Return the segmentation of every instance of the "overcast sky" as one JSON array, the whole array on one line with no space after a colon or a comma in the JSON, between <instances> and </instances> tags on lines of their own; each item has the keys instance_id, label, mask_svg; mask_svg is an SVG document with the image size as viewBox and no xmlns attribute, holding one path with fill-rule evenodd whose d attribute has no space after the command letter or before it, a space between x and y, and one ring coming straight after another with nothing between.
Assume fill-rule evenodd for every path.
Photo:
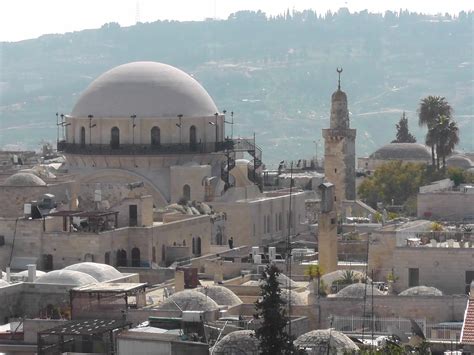
<instances>
[{"instance_id":1,"label":"overcast sky","mask_svg":"<svg viewBox=\"0 0 474 355\"><path fill-rule=\"evenodd\" d=\"M329 9L335 11L341 7L347 7L352 11L367 9L372 12L383 12L388 9L397 11L401 8L413 11L433 14L446 12L456 14L462 10L474 10L474 0L319 0L164 0L0 0L0 41L15 41L37 37L43 34L52 33L62 33L85 29L101 27L104 23L117 22L124 26L129 26L134 24L138 18L141 22L150 22L158 20L171 19L184 21L189 20L202 20L206 18L216 18L225 19L231 13L241 10L261 10L269 14L280 14L288 8L300 10L312 8L319 13L324 13Z\"/></svg>"}]
</instances>

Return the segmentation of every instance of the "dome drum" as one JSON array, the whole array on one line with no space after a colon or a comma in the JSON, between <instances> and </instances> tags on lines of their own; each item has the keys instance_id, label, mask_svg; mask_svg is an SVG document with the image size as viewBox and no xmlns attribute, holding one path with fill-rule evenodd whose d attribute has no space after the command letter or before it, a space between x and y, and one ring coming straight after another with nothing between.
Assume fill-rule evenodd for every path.
<instances>
[{"instance_id":1,"label":"dome drum","mask_svg":"<svg viewBox=\"0 0 474 355\"><path fill-rule=\"evenodd\" d=\"M70 115L65 116L66 138L58 144L58 150L72 154L157 154L208 153L223 151L227 148L225 138L225 116L219 113L215 103L203 87L193 78L181 70L165 64L154 62L133 62L116 67L106 72L93 81L81 95Z\"/></svg>"}]
</instances>

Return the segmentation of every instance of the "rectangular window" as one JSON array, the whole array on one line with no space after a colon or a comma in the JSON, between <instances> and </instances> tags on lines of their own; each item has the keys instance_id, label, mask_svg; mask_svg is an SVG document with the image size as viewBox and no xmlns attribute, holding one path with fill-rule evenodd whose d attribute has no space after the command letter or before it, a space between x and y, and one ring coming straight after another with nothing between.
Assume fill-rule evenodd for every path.
<instances>
[{"instance_id":1,"label":"rectangular window","mask_svg":"<svg viewBox=\"0 0 474 355\"><path fill-rule=\"evenodd\" d=\"M470 290L470 286L472 281L474 281L474 271L465 271L465 286L466 294L469 294Z\"/></svg>"},{"instance_id":2,"label":"rectangular window","mask_svg":"<svg viewBox=\"0 0 474 355\"><path fill-rule=\"evenodd\" d=\"M129 226L132 227L137 226L138 222L137 209L137 205L129 205Z\"/></svg>"},{"instance_id":3,"label":"rectangular window","mask_svg":"<svg viewBox=\"0 0 474 355\"><path fill-rule=\"evenodd\" d=\"M419 286L419 269L417 268L409 268L408 272L408 276L409 280L408 281L408 285L409 289L411 287Z\"/></svg>"}]
</instances>

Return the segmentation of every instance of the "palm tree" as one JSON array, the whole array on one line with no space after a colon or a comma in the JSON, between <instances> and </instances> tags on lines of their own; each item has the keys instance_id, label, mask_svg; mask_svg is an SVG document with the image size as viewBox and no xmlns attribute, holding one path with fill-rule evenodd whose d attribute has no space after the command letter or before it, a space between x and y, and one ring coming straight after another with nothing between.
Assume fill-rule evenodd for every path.
<instances>
[{"instance_id":1,"label":"palm tree","mask_svg":"<svg viewBox=\"0 0 474 355\"><path fill-rule=\"evenodd\" d=\"M321 276L323 276L324 272L322 268L319 264L310 264L306 269L304 272L305 275L309 276L311 281L315 279L316 277L317 281L317 290L318 298L320 294Z\"/></svg>"},{"instance_id":2,"label":"palm tree","mask_svg":"<svg viewBox=\"0 0 474 355\"><path fill-rule=\"evenodd\" d=\"M437 120L436 125L434 129L436 130L438 139L437 146L438 168L439 170L439 157L443 158L442 159L443 165L444 170L446 166L446 157L453 152L455 147L459 142L459 130L455 121L445 116L441 115Z\"/></svg>"},{"instance_id":3,"label":"palm tree","mask_svg":"<svg viewBox=\"0 0 474 355\"><path fill-rule=\"evenodd\" d=\"M435 167L435 156L436 142L439 140L434 131L430 133L433 129L439 116L444 116L450 118L452 113L452 109L445 97L435 96L429 96L422 99L418 110L419 120L419 126L427 126L428 132L426 139L426 144L431 147L432 161L432 166Z\"/></svg>"}]
</instances>

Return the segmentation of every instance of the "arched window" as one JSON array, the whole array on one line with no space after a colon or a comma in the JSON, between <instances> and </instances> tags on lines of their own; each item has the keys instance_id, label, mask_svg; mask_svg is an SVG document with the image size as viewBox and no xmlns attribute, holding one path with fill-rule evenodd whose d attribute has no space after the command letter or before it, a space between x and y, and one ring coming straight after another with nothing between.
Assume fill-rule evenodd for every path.
<instances>
[{"instance_id":1,"label":"arched window","mask_svg":"<svg viewBox=\"0 0 474 355\"><path fill-rule=\"evenodd\" d=\"M161 143L160 130L160 128L156 126L154 126L151 130L151 146L154 147L159 147Z\"/></svg>"},{"instance_id":2,"label":"arched window","mask_svg":"<svg viewBox=\"0 0 474 355\"><path fill-rule=\"evenodd\" d=\"M196 253L196 242L194 236L192 239L192 254L195 255Z\"/></svg>"},{"instance_id":3,"label":"arched window","mask_svg":"<svg viewBox=\"0 0 474 355\"><path fill-rule=\"evenodd\" d=\"M152 248L152 262L156 263L156 248L154 245Z\"/></svg>"},{"instance_id":4,"label":"arched window","mask_svg":"<svg viewBox=\"0 0 474 355\"><path fill-rule=\"evenodd\" d=\"M191 199L191 189L189 185L187 184L186 183L183 187L183 198L187 200L185 201L190 201Z\"/></svg>"},{"instance_id":5,"label":"arched window","mask_svg":"<svg viewBox=\"0 0 474 355\"><path fill-rule=\"evenodd\" d=\"M94 262L94 255L89 253L88 253L86 254L85 254L84 258L84 262Z\"/></svg>"},{"instance_id":6,"label":"arched window","mask_svg":"<svg viewBox=\"0 0 474 355\"><path fill-rule=\"evenodd\" d=\"M163 243L162 245L161 252L161 265L166 265L166 247Z\"/></svg>"},{"instance_id":7,"label":"arched window","mask_svg":"<svg viewBox=\"0 0 474 355\"><path fill-rule=\"evenodd\" d=\"M111 139L110 144L112 149L118 149L120 146L120 132L118 127L113 127L111 130Z\"/></svg>"},{"instance_id":8,"label":"arched window","mask_svg":"<svg viewBox=\"0 0 474 355\"><path fill-rule=\"evenodd\" d=\"M45 271L48 271L53 270L53 256L50 254L46 254L48 255L44 255L44 267Z\"/></svg>"},{"instance_id":9,"label":"arched window","mask_svg":"<svg viewBox=\"0 0 474 355\"><path fill-rule=\"evenodd\" d=\"M131 252L131 256L132 260L131 261L132 267L140 267L140 249L136 247L134 248L133 248Z\"/></svg>"},{"instance_id":10,"label":"arched window","mask_svg":"<svg viewBox=\"0 0 474 355\"><path fill-rule=\"evenodd\" d=\"M110 252L106 252L104 255L104 263L110 265Z\"/></svg>"},{"instance_id":11,"label":"arched window","mask_svg":"<svg viewBox=\"0 0 474 355\"><path fill-rule=\"evenodd\" d=\"M127 267L127 252L124 250L122 249L117 251L117 258L116 262L117 266Z\"/></svg>"},{"instance_id":12,"label":"arched window","mask_svg":"<svg viewBox=\"0 0 474 355\"><path fill-rule=\"evenodd\" d=\"M197 238L196 247L196 253L198 256L201 255L201 238L199 237Z\"/></svg>"},{"instance_id":13,"label":"arched window","mask_svg":"<svg viewBox=\"0 0 474 355\"><path fill-rule=\"evenodd\" d=\"M193 151L197 149L197 135L196 128L194 125L190 127L189 141L190 143L190 149Z\"/></svg>"},{"instance_id":14,"label":"arched window","mask_svg":"<svg viewBox=\"0 0 474 355\"><path fill-rule=\"evenodd\" d=\"M86 143L86 138L85 127L82 126L81 128L80 135L80 143L81 147L85 147Z\"/></svg>"}]
</instances>

